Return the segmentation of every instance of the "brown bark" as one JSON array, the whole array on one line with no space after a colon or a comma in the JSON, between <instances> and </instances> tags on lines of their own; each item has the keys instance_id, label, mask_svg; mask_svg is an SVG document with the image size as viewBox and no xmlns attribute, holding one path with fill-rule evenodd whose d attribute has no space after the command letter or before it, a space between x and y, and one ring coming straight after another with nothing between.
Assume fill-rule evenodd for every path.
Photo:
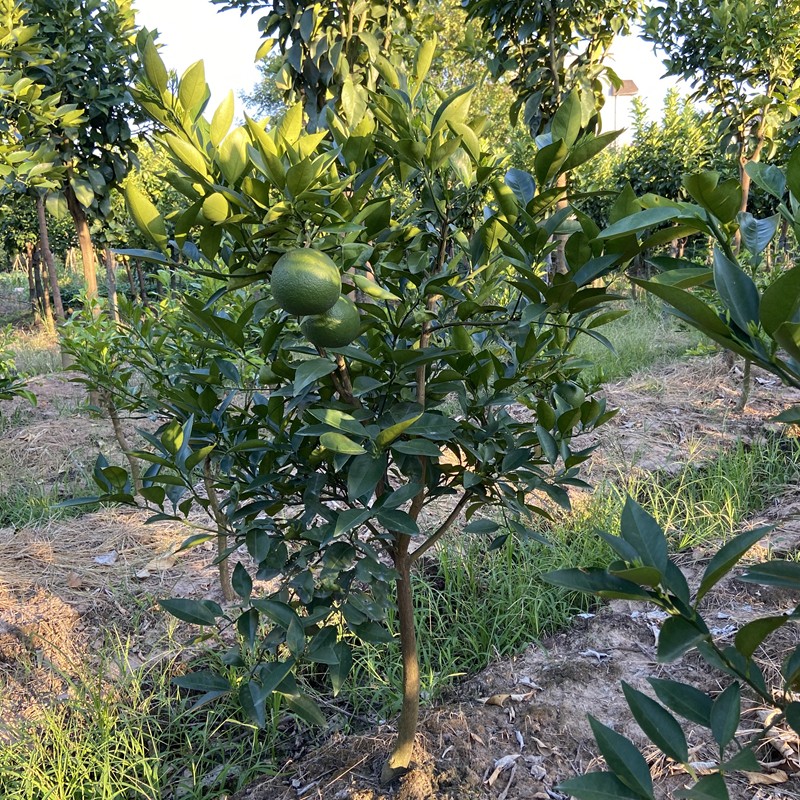
<instances>
[{"instance_id":1,"label":"brown bark","mask_svg":"<svg viewBox=\"0 0 800 800\"><path fill-rule=\"evenodd\" d=\"M104 251L104 260L107 284L109 314L114 322L119 323L120 319L119 314L117 298L116 263L114 253L112 248L106 247Z\"/></svg>"},{"instance_id":2,"label":"brown bark","mask_svg":"<svg viewBox=\"0 0 800 800\"><path fill-rule=\"evenodd\" d=\"M87 217L84 209L78 200L71 186L67 185L65 192L68 207L75 226L81 252L86 296L88 301L96 301L98 297L98 289L94 246L92 241ZM98 308L95 313L100 313Z\"/></svg>"},{"instance_id":3,"label":"brown bark","mask_svg":"<svg viewBox=\"0 0 800 800\"><path fill-rule=\"evenodd\" d=\"M37 310L37 299L35 283L33 275L33 244L29 242L26 246L25 256L24 261L28 280L29 296L31 311L35 314Z\"/></svg>"},{"instance_id":4,"label":"brown bark","mask_svg":"<svg viewBox=\"0 0 800 800\"><path fill-rule=\"evenodd\" d=\"M103 392L102 399L110 418L116 439L129 464L131 473L131 480L134 490L134 494L138 494L142 487L141 473L138 461L132 454L132 449L126 438L119 415L114 402L113 398L109 393Z\"/></svg>"},{"instance_id":5,"label":"brown bark","mask_svg":"<svg viewBox=\"0 0 800 800\"><path fill-rule=\"evenodd\" d=\"M382 783L389 783L408 769L412 758L419 713L420 677L412 598L409 547L409 537L400 535L395 552L395 568L399 574L396 582L398 615L403 673L402 683L403 695L402 708L398 724L398 733L396 742L390 755L382 770L381 779Z\"/></svg>"},{"instance_id":6,"label":"brown bark","mask_svg":"<svg viewBox=\"0 0 800 800\"><path fill-rule=\"evenodd\" d=\"M49 239L44 201L41 196L37 195L36 202L40 241L42 255L45 262L53 301L53 310L57 321L62 324L66 318L58 281L57 273Z\"/></svg>"},{"instance_id":7,"label":"brown bark","mask_svg":"<svg viewBox=\"0 0 800 800\"><path fill-rule=\"evenodd\" d=\"M131 270L130 258L124 258L124 263L132 301L138 301L138 293L134 281L132 269Z\"/></svg>"},{"instance_id":8,"label":"brown bark","mask_svg":"<svg viewBox=\"0 0 800 800\"><path fill-rule=\"evenodd\" d=\"M145 274L140 260L136 258L135 262L136 270L139 282L141 299L144 307L149 307L147 288Z\"/></svg>"},{"instance_id":9,"label":"brown bark","mask_svg":"<svg viewBox=\"0 0 800 800\"><path fill-rule=\"evenodd\" d=\"M218 566L220 583L224 599L231 603L235 598L235 594L232 586L230 568L228 557L221 558L228 545L228 538L227 521L221 509L216 491L213 484L213 478L210 459L204 459L204 484L212 516L217 526L217 554L219 559Z\"/></svg>"}]
</instances>

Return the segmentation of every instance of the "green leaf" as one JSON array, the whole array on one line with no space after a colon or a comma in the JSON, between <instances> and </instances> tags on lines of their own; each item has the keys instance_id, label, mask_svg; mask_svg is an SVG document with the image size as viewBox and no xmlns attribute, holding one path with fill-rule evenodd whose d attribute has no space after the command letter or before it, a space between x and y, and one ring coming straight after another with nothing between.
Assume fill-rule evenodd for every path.
<instances>
[{"instance_id":1,"label":"green leaf","mask_svg":"<svg viewBox=\"0 0 800 800\"><path fill-rule=\"evenodd\" d=\"M160 249L166 251L168 242L165 223L154 204L138 189L132 181L127 181L125 188L125 194L126 204L131 217L138 228Z\"/></svg>"},{"instance_id":2,"label":"green leaf","mask_svg":"<svg viewBox=\"0 0 800 800\"><path fill-rule=\"evenodd\" d=\"M210 132L211 141L214 146L218 147L229 131L234 117L235 103L232 89L215 111L211 121Z\"/></svg>"},{"instance_id":3,"label":"green leaf","mask_svg":"<svg viewBox=\"0 0 800 800\"><path fill-rule=\"evenodd\" d=\"M787 722L797 735L800 736L800 702L794 701L789 703L784 710L784 714Z\"/></svg>"},{"instance_id":4,"label":"green leaf","mask_svg":"<svg viewBox=\"0 0 800 800\"><path fill-rule=\"evenodd\" d=\"M180 620L193 624L205 626L214 625L217 618L222 616L222 611L218 604L206 600L200 601L183 598L172 598L158 601L160 606L166 611Z\"/></svg>"},{"instance_id":5,"label":"green leaf","mask_svg":"<svg viewBox=\"0 0 800 800\"><path fill-rule=\"evenodd\" d=\"M569 151L567 144L563 140L558 140L540 149L536 154L534 161L534 170L537 181L541 187L548 182L559 170L564 163Z\"/></svg>"},{"instance_id":6,"label":"green leaf","mask_svg":"<svg viewBox=\"0 0 800 800\"><path fill-rule=\"evenodd\" d=\"M743 331L747 332L751 323L758 324L759 318L759 295L757 287L751 278L736 264L729 259L719 248L715 246L713 268L715 285L725 306L729 311L732 319Z\"/></svg>"},{"instance_id":7,"label":"green leaf","mask_svg":"<svg viewBox=\"0 0 800 800\"><path fill-rule=\"evenodd\" d=\"M367 452L362 446L343 434L336 432L328 432L320 435L320 444L327 449L333 452L349 455L362 455Z\"/></svg>"},{"instance_id":8,"label":"green leaf","mask_svg":"<svg viewBox=\"0 0 800 800\"><path fill-rule=\"evenodd\" d=\"M381 431L377 436L375 440L377 447L384 449L404 433L416 422L422 418L423 413L421 412L388 427Z\"/></svg>"},{"instance_id":9,"label":"green leaf","mask_svg":"<svg viewBox=\"0 0 800 800\"><path fill-rule=\"evenodd\" d=\"M793 321L800 305L800 266L795 266L784 273L769 285L762 294L760 309L760 321L767 334L773 336L776 330L784 323Z\"/></svg>"},{"instance_id":10,"label":"green leaf","mask_svg":"<svg viewBox=\"0 0 800 800\"><path fill-rule=\"evenodd\" d=\"M796 200L800 200L800 147L795 147L792 151L785 167L786 181L789 190Z\"/></svg>"},{"instance_id":11,"label":"green leaf","mask_svg":"<svg viewBox=\"0 0 800 800\"><path fill-rule=\"evenodd\" d=\"M338 696L351 670L353 662L352 651L349 645L344 641L339 641L334 648L337 658L337 664L330 667L329 672L334 696Z\"/></svg>"},{"instance_id":12,"label":"green leaf","mask_svg":"<svg viewBox=\"0 0 800 800\"><path fill-rule=\"evenodd\" d=\"M378 513L378 519L383 526L390 532L406 535L415 535L419 533L418 525L410 515L404 511L400 510L393 510L381 509Z\"/></svg>"},{"instance_id":13,"label":"green leaf","mask_svg":"<svg viewBox=\"0 0 800 800\"><path fill-rule=\"evenodd\" d=\"M238 698L240 705L248 717L257 727L262 728L265 726L266 722L265 702L267 695L256 681L251 680L241 685Z\"/></svg>"},{"instance_id":14,"label":"green leaf","mask_svg":"<svg viewBox=\"0 0 800 800\"><path fill-rule=\"evenodd\" d=\"M766 248L775 235L780 219L780 214L758 220L748 212L740 212L737 216L742 242L747 250L754 256L760 255Z\"/></svg>"},{"instance_id":15,"label":"green leaf","mask_svg":"<svg viewBox=\"0 0 800 800\"><path fill-rule=\"evenodd\" d=\"M720 748L720 755L722 755L726 746L733 740L739 723L741 712L741 699L739 683L732 683L715 699L712 706L710 718L712 735Z\"/></svg>"},{"instance_id":16,"label":"green leaf","mask_svg":"<svg viewBox=\"0 0 800 800\"><path fill-rule=\"evenodd\" d=\"M685 176L683 182L684 187L696 202L707 211L724 223L731 222L735 217L741 206L742 192L741 186L737 180L731 179L719 183L719 174L711 171Z\"/></svg>"},{"instance_id":17,"label":"green leaf","mask_svg":"<svg viewBox=\"0 0 800 800\"><path fill-rule=\"evenodd\" d=\"M203 61L198 61L187 68L180 79L178 93L178 99L184 110L188 112L193 120L199 117L209 97L209 90L206 83L204 65Z\"/></svg>"},{"instance_id":18,"label":"green leaf","mask_svg":"<svg viewBox=\"0 0 800 800\"><path fill-rule=\"evenodd\" d=\"M460 123L466 123L473 91L475 85L469 85L464 87L447 97L435 112L431 124L431 134L434 135L447 128L447 122Z\"/></svg>"},{"instance_id":19,"label":"green leaf","mask_svg":"<svg viewBox=\"0 0 800 800\"><path fill-rule=\"evenodd\" d=\"M563 782L555 787L558 791L581 800L642 800L642 795L632 790L621 781L612 772L590 772Z\"/></svg>"},{"instance_id":20,"label":"green leaf","mask_svg":"<svg viewBox=\"0 0 800 800\"><path fill-rule=\"evenodd\" d=\"M752 566L748 568L747 572L740 577L741 581L776 586L800 591L800 563L779 560L775 560Z\"/></svg>"},{"instance_id":21,"label":"green leaf","mask_svg":"<svg viewBox=\"0 0 800 800\"><path fill-rule=\"evenodd\" d=\"M631 741L598 721L593 716L589 715L589 721L597 744L610 770L628 787L643 797L648 798L653 798L653 786L650 771L646 761L640 752Z\"/></svg>"},{"instance_id":22,"label":"green leaf","mask_svg":"<svg viewBox=\"0 0 800 800\"><path fill-rule=\"evenodd\" d=\"M627 497L622 514L620 536L635 549L642 563L653 567L663 574L667 570L668 556L668 549L666 537L655 519L630 497Z\"/></svg>"},{"instance_id":23,"label":"green leaf","mask_svg":"<svg viewBox=\"0 0 800 800\"><path fill-rule=\"evenodd\" d=\"M710 717L712 705L712 699L705 693L692 686L676 681L650 677L648 680L660 701L670 709L686 719L708 728L712 727Z\"/></svg>"},{"instance_id":24,"label":"green leaf","mask_svg":"<svg viewBox=\"0 0 800 800\"><path fill-rule=\"evenodd\" d=\"M758 162L750 162L745 166L745 170L755 184L777 199L782 200L786 189L786 181L784 176L780 169L773 165L768 165Z\"/></svg>"},{"instance_id":25,"label":"green leaf","mask_svg":"<svg viewBox=\"0 0 800 800\"><path fill-rule=\"evenodd\" d=\"M336 364L328 359L324 358L311 358L300 363L295 373L293 390L295 395L299 395L306 388L321 378L330 374L336 370Z\"/></svg>"},{"instance_id":26,"label":"green leaf","mask_svg":"<svg viewBox=\"0 0 800 800\"><path fill-rule=\"evenodd\" d=\"M553 141L562 140L571 148L580 134L582 117L580 96L577 90L573 89L564 99L554 114L551 125L551 133Z\"/></svg>"},{"instance_id":27,"label":"green leaf","mask_svg":"<svg viewBox=\"0 0 800 800\"><path fill-rule=\"evenodd\" d=\"M652 596L636 584L629 581L618 578L599 568L587 569L566 569L547 572L542 575L543 580L552 584L565 587L569 589L597 595L610 599L652 600Z\"/></svg>"},{"instance_id":28,"label":"green leaf","mask_svg":"<svg viewBox=\"0 0 800 800\"><path fill-rule=\"evenodd\" d=\"M598 235L597 239L610 239L635 233L658 226L672 220L678 213L675 207L656 207L637 212L609 226Z\"/></svg>"},{"instance_id":29,"label":"green leaf","mask_svg":"<svg viewBox=\"0 0 800 800\"><path fill-rule=\"evenodd\" d=\"M691 788L678 790L675 795L676 798L684 798L687 800L729 800L729 794L723 776L717 772L700 778L698 782Z\"/></svg>"},{"instance_id":30,"label":"green leaf","mask_svg":"<svg viewBox=\"0 0 800 800\"><path fill-rule=\"evenodd\" d=\"M747 552L775 526L766 526L757 528L740 534L723 546L714 556L705 569L697 594L696 603L698 603L717 582L732 569Z\"/></svg>"},{"instance_id":31,"label":"green leaf","mask_svg":"<svg viewBox=\"0 0 800 800\"><path fill-rule=\"evenodd\" d=\"M370 455L364 455L355 458L350 462L347 475L348 499L353 502L365 497L371 497L374 493L378 483L385 473L387 466L386 456L375 458Z\"/></svg>"},{"instance_id":32,"label":"green leaf","mask_svg":"<svg viewBox=\"0 0 800 800\"><path fill-rule=\"evenodd\" d=\"M237 562L232 573L232 586L237 595L241 596L244 600L248 600L252 592L253 584L252 580L247 570L241 562Z\"/></svg>"},{"instance_id":33,"label":"green leaf","mask_svg":"<svg viewBox=\"0 0 800 800\"><path fill-rule=\"evenodd\" d=\"M326 720L319 707L311 698L306 695L297 694L293 695L284 694L283 696L287 705L294 714L311 726L316 726L321 727L325 725Z\"/></svg>"},{"instance_id":34,"label":"green leaf","mask_svg":"<svg viewBox=\"0 0 800 800\"><path fill-rule=\"evenodd\" d=\"M437 459L441 456L441 452L438 446L432 441L425 439L414 439L406 441L396 442L391 445L391 450L404 454L411 455L424 456Z\"/></svg>"},{"instance_id":35,"label":"green leaf","mask_svg":"<svg viewBox=\"0 0 800 800\"><path fill-rule=\"evenodd\" d=\"M172 683L182 688L197 691L207 692L208 691L218 691L223 692L230 691L231 687L230 682L224 677L210 671L199 671L172 678Z\"/></svg>"},{"instance_id":36,"label":"green leaf","mask_svg":"<svg viewBox=\"0 0 800 800\"><path fill-rule=\"evenodd\" d=\"M654 700L635 689L623 681L622 684L625 697L636 721L648 737L670 758L681 763L686 763L689 759L686 739L679 723L670 713Z\"/></svg>"},{"instance_id":37,"label":"green leaf","mask_svg":"<svg viewBox=\"0 0 800 800\"><path fill-rule=\"evenodd\" d=\"M168 89L168 74L165 66L159 54L152 36L148 36L143 49L143 63L146 76L149 81L158 92L162 94Z\"/></svg>"},{"instance_id":38,"label":"green leaf","mask_svg":"<svg viewBox=\"0 0 800 800\"><path fill-rule=\"evenodd\" d=\"M792 617L786 615L758 618L743 626L737 633L735 637L735 647L744 657L749 659L767 636L788 622L792 621Z\"/></svg>"},{"instance_id":39,"label":"green leaf","mask_svg":"<svg viewBox=\"0 0 800 800\"><path fill-rule=\"evenodd\" d=\"M663 625L660 632L657 646L658 660L663 663L668 663L674 661L686 652L694 647L700 642L706 639L708 635L681 617L670 617Z\"/></svg>"}]
</instances>

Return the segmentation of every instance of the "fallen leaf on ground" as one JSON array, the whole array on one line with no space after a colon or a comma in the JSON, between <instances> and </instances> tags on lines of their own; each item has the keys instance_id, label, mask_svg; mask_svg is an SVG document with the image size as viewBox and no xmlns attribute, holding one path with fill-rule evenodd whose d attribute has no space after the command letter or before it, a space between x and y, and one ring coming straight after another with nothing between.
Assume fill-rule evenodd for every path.
<instances>
[{"instance_id":1,"label":"fallen leaf on ground","mask_svg":"<svg viewBox=\"0 0 800 800\"><path fill-rule=\"evenodd\" d=\"M767 774L745 771L744 774L751 785L770 785L779 784L787 782L789 778L786 772L782 770L778 770Z\"/></svg>"},{"instance_id":2,"label":"fallen leaf on ground","mask_svg":"<svg viewBox=\"0 0 800 800\"><path fill-rule=\"evenodd\" d=\"M69 572L66 578L66 583L68 588L77 589L83 585L83 581L80 575L74 572Z\"/></svg>"}]
</instances>

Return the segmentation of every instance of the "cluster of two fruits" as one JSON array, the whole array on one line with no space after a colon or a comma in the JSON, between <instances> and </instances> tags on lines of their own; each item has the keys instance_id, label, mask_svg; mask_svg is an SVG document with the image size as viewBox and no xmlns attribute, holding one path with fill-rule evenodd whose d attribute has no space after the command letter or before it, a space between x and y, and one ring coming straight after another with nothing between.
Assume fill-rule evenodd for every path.
<instances>
[{"instance_id":1,"label":"cluster of two fruits","mask_svg":"<svg viewBox=\"0 0 800 800\"><path fill-rule=\"evenodd\" d=\"M280 307L289 313L303 317L300 327L303 333L310 342L319 347L341 347L351 343L359 334L361 322L358 310L354 303L341 293L341 276L335 263L324 253L310 248L300 248L286 253L278 260L271 274L271 291L274 299Z\"/></svg>"}]
</instances>

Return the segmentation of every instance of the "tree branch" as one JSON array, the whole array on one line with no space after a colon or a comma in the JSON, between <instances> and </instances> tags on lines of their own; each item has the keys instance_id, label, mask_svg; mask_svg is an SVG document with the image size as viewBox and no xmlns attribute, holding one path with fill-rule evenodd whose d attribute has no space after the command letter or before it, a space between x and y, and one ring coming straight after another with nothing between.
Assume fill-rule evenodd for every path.
<instances>
[{"instance_id":1,"label":"tree branch","mask_svg":"<svg viewBox=\"0 0 800 800\"><path fill-rule=\"evenodd\" d=\"M412 552L409 557L412 563L419 559L422 555L438 543L438 542L450 528L470 499L472 493L466 492L460 499L454 508L445 520L433 534L423 543Z\"/></svg>"}]
</instances>

